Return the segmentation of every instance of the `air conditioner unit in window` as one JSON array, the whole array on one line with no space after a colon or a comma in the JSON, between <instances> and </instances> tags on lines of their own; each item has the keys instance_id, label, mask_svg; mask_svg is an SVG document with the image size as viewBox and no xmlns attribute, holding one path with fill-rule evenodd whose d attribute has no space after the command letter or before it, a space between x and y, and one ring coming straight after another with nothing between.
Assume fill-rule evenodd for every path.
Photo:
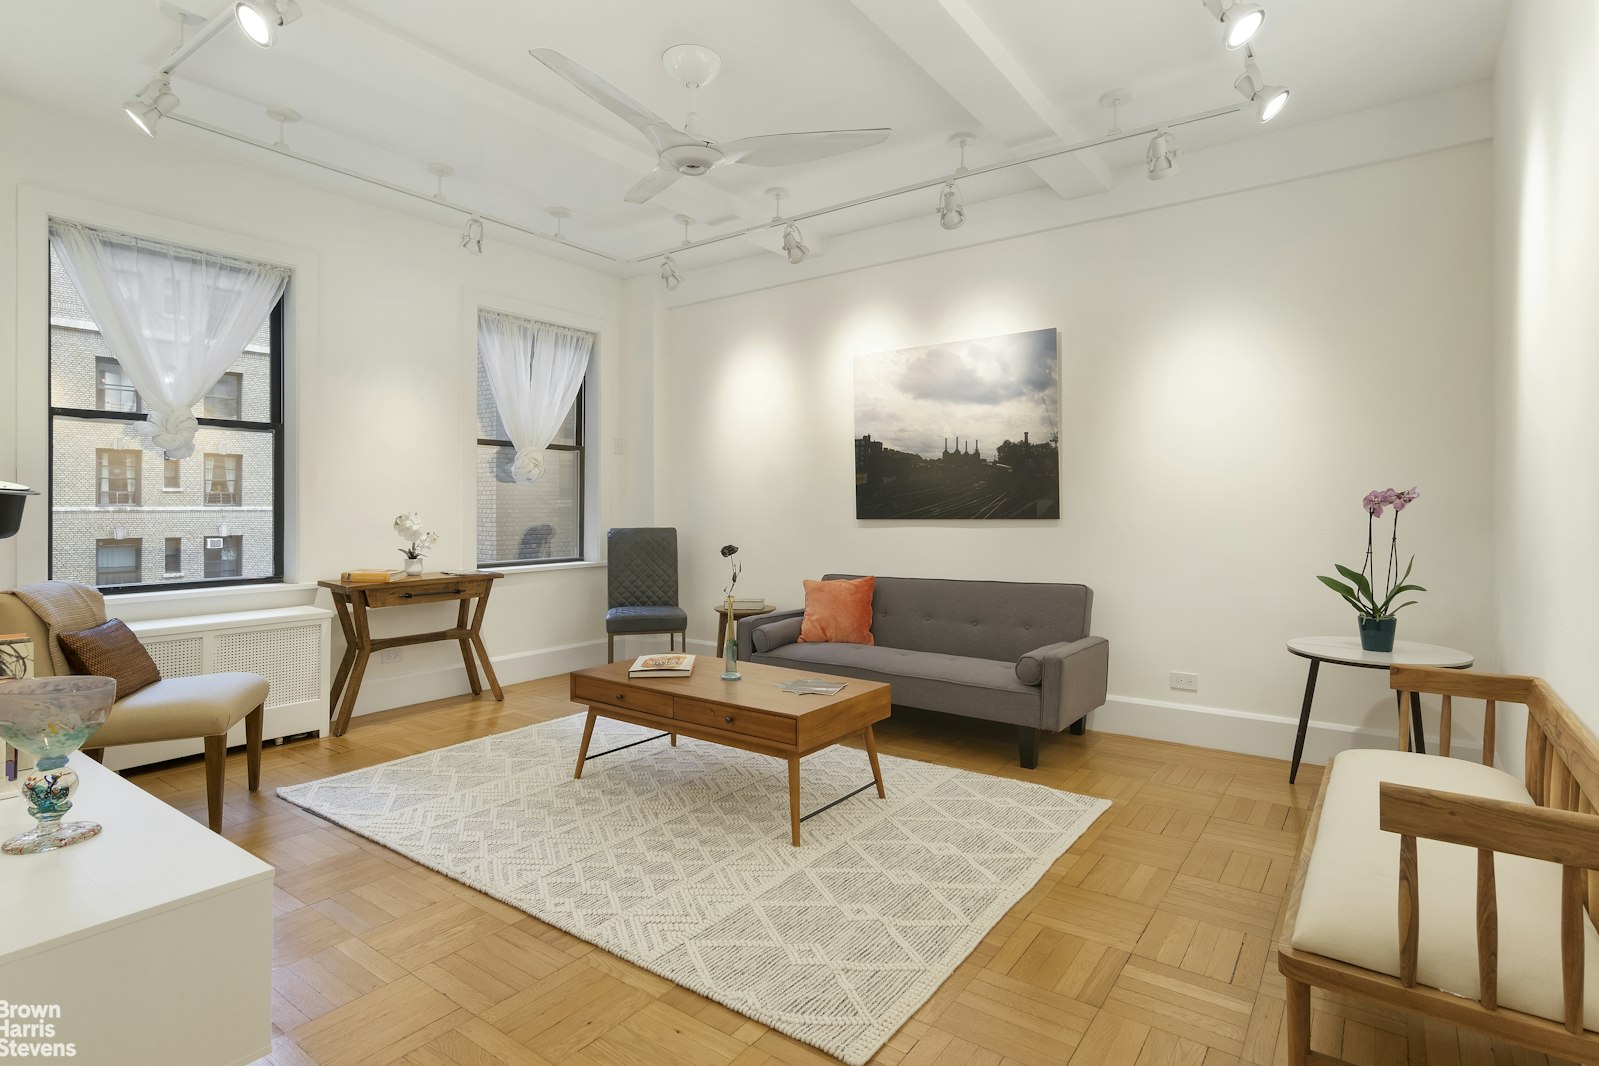
<instances>
[{"instance_id":1,"label":"air conditioner unit in window","mask_svg":"<svg viewBox=\"0 0 1599 1066\"><path fill-rule=\"evenodd\" d=\"M205 549L221 549L223 546L223 538L219 537L209 537L205 539Z\"/></svg>"}]
</instances>

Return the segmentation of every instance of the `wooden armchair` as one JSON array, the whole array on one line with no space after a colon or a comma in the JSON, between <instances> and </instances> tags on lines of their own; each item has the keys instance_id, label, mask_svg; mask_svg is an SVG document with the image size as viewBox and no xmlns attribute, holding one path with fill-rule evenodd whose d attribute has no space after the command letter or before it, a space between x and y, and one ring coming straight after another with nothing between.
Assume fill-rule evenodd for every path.
<instances>
[{"instance_id":1,"label":"wooden armchair","mask_svg":"<svg viewBox=\"0 0 1599 1066\"><path fill-rule=\"evenodd\" d=\"M1279 948L1279 967L1287 983L1289 1061L1295 1065L1336 1062L1309 1049L1310 987L1332 989L1482 1032L1540 1052L1576 1061L1599 1062L1599 979L1599 938L1590 919L1599 900L1599 815L1589 797L1599 796L1599 744L1548 684L1537 678L1396 666L1389 675L1392 689L1442 696L1440 751L1449 755L1456 699L1484 700L1484 766L1424 755L1354 751L1342 753L1330 763L1308 825ZM1498 704L1526 705L1526 768L1522 783L1493 768ZM1400 748L1407 745L1408 724L1401 715Z\"/></svg>"}]
</instances>

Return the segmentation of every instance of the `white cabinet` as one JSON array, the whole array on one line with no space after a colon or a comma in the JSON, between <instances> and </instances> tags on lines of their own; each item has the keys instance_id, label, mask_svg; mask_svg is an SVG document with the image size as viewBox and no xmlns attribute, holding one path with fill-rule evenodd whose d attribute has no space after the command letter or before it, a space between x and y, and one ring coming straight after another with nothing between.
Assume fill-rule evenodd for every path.
<instances>
[{"instance_id":1,"label":"white cabinet","mask_svg":"<svg viewBox=\"0 0 1599 1066\"><path fill-rule=\"evenodd\" d=\"M272 867L78 753L71 760L82 781L69 818L101 822L102 835L71 847L38 855L0 857L0 995L7 1018L0 1018L0 1040L74 1044L73 1062L109 1066L242 1066L270 1053ZM21 802L0 804L0 840L33 825ZM8 1026L50 1026L22 1036Z\"/></svg>"}]
</instances>

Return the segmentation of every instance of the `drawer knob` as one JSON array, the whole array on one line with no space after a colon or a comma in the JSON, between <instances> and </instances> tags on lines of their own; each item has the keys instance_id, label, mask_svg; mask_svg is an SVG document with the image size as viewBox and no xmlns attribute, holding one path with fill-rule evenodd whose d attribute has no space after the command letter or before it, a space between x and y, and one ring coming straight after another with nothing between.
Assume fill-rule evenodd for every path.
<instances>
[{"instance_id":1,"label":"drawer knob","mask_svg":"<svg viewBox=\"0 0 1599 1066\"><path fill-rule=\"evenodd\" d=\"M621 693L617 693L615 699L619 702L625 701L625 694Z\"/></svg>"},{"instance_id":2,"label":"drawer knob","mask_svg":"<svg viewBox=\"0 0 1599 1066\"><path fill-rule=\"evenodd\" d=\"M723 721L727 724L733 723L733 716L729 715L724 717Z\"/></svg>"}]
</instances>

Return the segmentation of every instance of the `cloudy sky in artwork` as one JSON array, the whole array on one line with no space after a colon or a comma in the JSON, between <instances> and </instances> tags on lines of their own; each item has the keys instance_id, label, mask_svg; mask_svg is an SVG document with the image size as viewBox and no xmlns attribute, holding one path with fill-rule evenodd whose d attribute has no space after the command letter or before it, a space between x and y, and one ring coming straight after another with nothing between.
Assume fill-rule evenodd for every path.
<instances>
[{"instance_id":1,"label":"cloudy sky in artwork","mask_svg":"<svg viewBox=\"0 0 1599 1066\"><path fill-rule=\"evenodd\" d=\"M935 458L941 454L946 436L954 449L955 437L980 444L985 458L993 459L995 447L1006 439L1020 441L1026 431L1035 443L1048 440L1059 419L1056 330L1047 329L987 338L860 355L855 358L855 438L868 434L889 448Z\"/></svg>"}]
</instances>

